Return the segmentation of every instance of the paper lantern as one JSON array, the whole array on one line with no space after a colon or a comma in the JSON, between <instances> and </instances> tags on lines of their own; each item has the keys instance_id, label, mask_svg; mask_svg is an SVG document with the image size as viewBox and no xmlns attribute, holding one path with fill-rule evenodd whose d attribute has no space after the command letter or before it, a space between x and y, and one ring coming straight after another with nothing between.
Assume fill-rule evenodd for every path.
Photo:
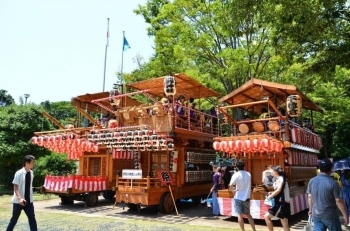
<instances>
[{"instance_id":1,"label":"paper lantern","mask_svg":"<svg viewBox=\"0 0 350 231\"><path fill-rule=\"evenodd\" d=\"M241 140L236 140L235 143L235 151L241 152L243 149L243 141Z\"/></svg>"},{"instance_id":2,"label":"paper lantern","mask_svg":"<svg viewBox=\"0 0 350 231\"><path fill-rule=\"evenodd\" d=\"M298 95L291 95L287 97L286 106L287 112L290 117L299 117L301 115L302 111L302 101L300 96Z\"/></svg>"},{"instance_id":3,"label":"paper lantern","mask_svg":"<svg viewBox=\"0 0 350 231\"><path fill-rule=\"evenodd\" d=\"M228 141L228 148L230 152L234 152L235 146L235 142L231 140L232 141Z\"/></svg>"},{"instance_id":4,"label":"paper lantern","mask_svg":"<svg viewBox=\"0 0 350 231\"><path fill-rule=\"evenodd\" d=\"M252 153L253 152L258 152L259 151L259 147L260 143L259 139L255 138L256 139L253 139L251 146Z\"/></svg>"},{"instance_id":5,"label":"paper lantern","mask_svg":"<svg viewBox=\"0 0 350 231\"><path fill-rule=\"evenodd\" d=\"M32 137L31 141L33 145L34 144L37 144L38 140L38 138L36 137Z\"/></svg>"},{"instance_id":6,"label":"paper lantern","mask_svg":"<svg viewBox=\"0 0 350 231\"><path fill-rule=\"evenodd\" d=\"M216 141L214 143L213 141L213 146L214 150L219 150L220 148L220 142Z\"/></svg>"},{"instance_id":7,"label":"paper lantern","mask_svg":"<svg viewBox=\"0 0 350 231\"><path fill-rule=\"evenodd\" d=\"M164 79L164 92L166 96L174 96L176 93L176 84L175 77L173 76L166 76Z\"/></svg>"},{"instance_id":8,"label":"paper lantern","mask_svg":"<svg viewBox=\"0 0 350 231\"><path fill-rule=\"evenodd\" d=\"M251 141L249 139L245 139L247 140L244 140L244 143L243 150L247 152L248 150L248 153L251 149Z\"/></svg>"},{"instance_id":9,"label":"paper lantern","mask_svg":"<svg viewBox=\"0 0 350 231\"><path fill-rule=\"evenodd\" d=\"M228 146L228 145L227 141L221 141L220 144L220 151L226 151L226 150Z\"/></svg>"}]
</instances>

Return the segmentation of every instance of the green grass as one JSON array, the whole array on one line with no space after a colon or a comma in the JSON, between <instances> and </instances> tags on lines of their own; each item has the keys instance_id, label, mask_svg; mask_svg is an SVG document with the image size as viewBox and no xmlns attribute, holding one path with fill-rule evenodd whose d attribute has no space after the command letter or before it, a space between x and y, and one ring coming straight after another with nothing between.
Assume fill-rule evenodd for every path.
<instances>
[{"instance_id":1,"label":"green grass","mask_svg":"<svg viewBox=\"0 0 350 231\"><path fill-rule=\"evenodd\" d=\"M103 231L116 230L121 231L125 230L132 231L174 231L206 231L217 230L219 229L224 231L229 230L237 231L241 229L196 226L185 224L172 224L163 222L155 221L127 220L115 218L99 217L90 217L72 213L67 214L47 212L36 212L36 217L38 225L38 229L42 231L51 231L55 230L66 231L70 230L77 231L94 231L99 230ZM0 230L5 230L11 215L11 196L0 196ZM27 218L23 212L15 228L16 231L29 230ZM35 201L44 200L44 199L42 194L34 194ZM58 196L51 195L51 199L56 198Z\"/></svg>"},{"instance_id":2,"label":"green grass","mask_svg":"<svg viewBox=\"0 0 350 231\"><path fill-rule=\"evenodd\" d=\"M11 201L12 195L3 195L5 196L0 196L0 206L2 205L11 204ZM34 196L34 201L38 201L47 200L47 198L43 195L45 194L34 193L33 198ZM59 197L55 195L50 195L50 199L55 199Z\"/></svg>"}]
</instances>

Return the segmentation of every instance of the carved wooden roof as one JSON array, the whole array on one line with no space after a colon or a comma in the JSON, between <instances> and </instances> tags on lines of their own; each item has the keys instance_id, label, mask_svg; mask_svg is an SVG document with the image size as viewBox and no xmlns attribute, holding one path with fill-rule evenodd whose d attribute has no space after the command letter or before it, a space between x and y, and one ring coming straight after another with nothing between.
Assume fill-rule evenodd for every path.
<instances>
[{"instance_id":1,"label":"carved wooden roof","mask_svg":"<svg viewBox=\"0 0 350 231\"><path fill-rule=\"evenodd\" d=\"M200 98L215 97L219 97L221 94L207 87L200 83L196 80L183 73L179 73L174 75L176 82L176 93L175 98L180 95L184 95L186 99L192 98L196 99ZM149 90L150 94L155 96L162 97L164 90L164 86L163 84L165 76L162 77L154 78L142 81L129 84L127 86L136 90Z\"/></svg>"},{"instance_id":2,"label":"carved wooden roof","mask_svg":"<svg viewBox=\"0 0 350 231\"><path fill-rule=\"evenodd\" d=\"M247 103L261 100L267 96L277 107L284 104L286 101L286 97L290 95L299 95L302 99L302 107L305 109L321 112L324 111L314 103L305 95L300 91L298 90L296 86L265 81L263 80L253 78L229 94L219 99L219 103L225 102L232 105ZM260 113L262 108L265 107L266 109L266 105L259 104L254 106L250 105L242 106L241 108L248 111L253 111L258 114Z\"/></svg>"},{"instance_id":3,"label":"carved wooden roof","mask_svg":"<svg viewBox=\"0 0 350 231\"><path fill-rule=\"evenodd\" d=\"M77 106L89 112L102 112L100 111L105 112L107 111L105 110L94 103L90 101L108 97L109 97L109 92L101 92L99 93L87 94L74 97L71 99L71 103L73 106ZM137 106L142 104L136 100L129 97L122 97L122 100L121 105L133 106ZM105 106L111 109L112 109L112 107L109 102L108 100L98 102Z\"/></svg>"}]
</instances>

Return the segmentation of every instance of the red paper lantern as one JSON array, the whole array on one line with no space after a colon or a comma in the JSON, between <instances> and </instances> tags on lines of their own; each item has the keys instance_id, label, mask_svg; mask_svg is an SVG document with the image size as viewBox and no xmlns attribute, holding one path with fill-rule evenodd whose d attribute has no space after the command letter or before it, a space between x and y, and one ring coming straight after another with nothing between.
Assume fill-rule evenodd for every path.
<instances>
[{"instance_id":1,"label":"red paper lantern","mask_svg":"<svg viewBox=\"0 0 350 231\"><path fill-rule=\"evenodd\" d=\"M230 152L233 152L235 148L235 142L231 140L232 141L228 141L228 148Z\"/></svg>"},{"instance_id":2,"label":"red paper lantern","mask_svg":"<svg viewBox=\"0 0 350 231\"><path fill-rule=\"evenodd\" d=\"M38 142L38 138L36 137L32 137L31 141L33 145L34 144L37 144Z\"/></svg>"},{"instance_id":3,"label":"red paper lantern","mask_svg":"<svg viewBox=\"0 0 350 231\"><path fill-rule=\"evenodd\" d=\"M237 140L236 139L235 144L236 151L240 152L241 150L242 152L243 146L243 141L241 140Z\"/></svg>"},{"instance_id":4,"label":"red paper lantern","mask_svg":"<svg viewBox=\"0 0 350 231\"><path fill-rule=\"evenodd\" d=\"M282 150L282 143L280 142L274 142L274 149L273 147L274 151L279 152L283 151Z\"/></svg>"},{"instance_id":5,"label":"red paper lantern","mask_svg":"<svg viewBox=\"0 0 350 231\"><path fill-rule=\"evenodd\" d=\"M268 151L269 147L269 139L265 138L263 138L262 140L261 138L260 145L260 150Z\"/></svg>"},{"instance_id":6,"label":"red paper lantern","mask_svg":"<svg viewBox=\"0 0 350 231\"><path fill-rule=\"evenodd\" d=\"M255 138L256 139L253 139L251 146L251 150L254 152L258 152L259 150L259 146L260 144L259 139Z\"/></svg>"},{"instance_id":7,"label":"red paper lantern","mask_svg":"<svg viewBox=\"0 0 350 231\"><path fill-rule=\"evenodd\" d=\"M100 150L99 149L98 145L95 144L92 149L93 152L96 153Z\"/></svg>"},{"instance_id":8,"label":"red paper lantern","mask_svg":"<svg viewBox=\"0 0 350 231\"><path fill-rule=\"evenodd\" d=\"M248 139L247 138L244 142L244 146L243 149L244 151L248 151L248 153L251 149L251 141Z\"/></svg>"},{"instance_id":9,"label":"red paper lantern","mask_svg":"<svg viewBox=\"0 0 350 231\"><path fill-rule=\"evenodd\" d=\"M86 149L86 151L91 152L92 151L92 147L94 145L90 142L87 142Z\"/></svg>"},{"instance_id":10,"label":"red paper lantern","mask_svg":"<svg viewBox=\"0 0 350 231\"><path fill-rule=\"evenodd\" d=\"M227 141L221 141L220 144L220 150L222 151L226 151L226 150L228 146L228 145Z\"/></svg>"},{"instance_id":11,"label":"red paper lantern","mask_svg":"<svg viewBox=\"0 0 350 231\"><path fill-rule=\"evenodd\" d=\"M219 150L220 148L220 143L218 141L214 141L216 142L213 142L213 146L214 150Z\"/></svg>"}]
</instances>

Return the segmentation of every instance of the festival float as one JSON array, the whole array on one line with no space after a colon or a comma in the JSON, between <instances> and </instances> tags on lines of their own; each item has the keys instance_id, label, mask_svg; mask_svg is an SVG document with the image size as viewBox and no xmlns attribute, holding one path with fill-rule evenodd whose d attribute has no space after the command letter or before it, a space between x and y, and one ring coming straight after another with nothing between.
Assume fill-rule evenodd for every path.
<instances>
[{"instance_id":1,"label":"festival float","mask_svg":"<svg viewBox=\"0 0 350 231\"><path fill-rule=\"evenodd\" d=\"M130 84L127 87L136 91L132 94L141 93L149 98L152 102L139 108L127 107L122 108L118 111L121 124L119 128L129 130L133 140L131 147L134 151L135 164L133 169L125 169L117 172L116 187L116 202L131 209L138 209L142 206L158 206L159 212L169 213L174 211L176 199L192 199L193 203L200 203L201 198L206 197L212 185L212 168L208 163L217 157L212 147L213 138L222 132L218 125L208 122L213 120L212 115L203 112L200 107L203 100L207 98L214 98L216 102L219 93L201 84L185 74L174 74L176 75L156 78ZM175 100L180 96L184 96L186 100L193 99L198 104L198 109L191 108L187 105L180 105ZM154 98L168 97L168 104L163 104ZM184 107L184 114L178 114L179 107ZM118 152L119 148L113 149Z\"/></svg>"},{"instance_id":2,"label":"festival float","mask_svg":"<svg viewBox=\"0 0 350 231\"><path fill-rule=\"evenodd\" d=\"M195 203L199 203L202 197L207 195L212 185L212 168L208 163L217 157L212 145L214 137L222 133L220 126L212 123L213 115L203 112L200 107L203 100L207 98L212 98L217 102L218 93L184 74L176 74L172 76L166 76L133 83L126 86L129 92L123 94L121 90L79 96L72 99L72 103L78 111L78 121L84 117L91 121L92 127L66 127L60 130L41 132L36 132L32 139L33 143L60 153L67 153L69 159L79 161L79 170L76 175L60 176L47 175L41 191L59 195L63 204L71 203L75 200L85 201L90 206L96 205L100 194L109 199L115 198L115 203L131 209L137 209L143 206L150 206L157 205L160 212L170 213L176 209L175 201L183 198L190 199ZM191 108L187 105L180 105L175 101L181 94L186 100L193 98L199 109ZM110 114L104 125L96 121L90 116L90 112ZM159 101L164 95L170 101L165 104ZM184 114L177 114L178 107L183 107Z\"/></svg>"},{"instance_id":3,"label":"festival float","mask_svg":"<svg viewBox=\"0 0 350 231\"><path fill-rule=\"evenodd\" d=\"M43 147L60 154L67 154L68 160L79 161L78 174L54 175L48 173L45 178L41 191L45 193L58 195L61 199L61 205L74 203L74 200L81 201L85 201L88 206L95 206L98 202L98 197L101 193L104 198L113 200L115 196L115 192L116 172L126 167L131 169L134 165L134 160L130 152L124 152L119 156L113 155L112 150L107 148L104 144L109 140L101 131L107 127L113 128L117 126L117 121L112 119L108 121L99 121L92 118L91 113L95 113L99 115L100 113L107 114L114 108L110 103L102 103L100 107L91 101L109 96L110 92L101 92L103 93L88 94L79 96L72 98L71 103L77 111L76 125L83 124L83 120L88 121L89 126L75 126L71 124L64 126L46 112L42 112L43 115L54 123L59 128L58 130L35 132L35 136L31 140L33 144ZM134 106L138 106L142 103L128 97L121 99L121 104L126 104ZM97 137L105 137L100 139L97 142Z\"/></svg>"},{"instance_id":4,"label":"festival float","mask_svg":"<svg viewBox=\"0 0 350 231\"><path fill-rule=\"evenodd\" d=\"M317 156L322 146L322 139L313 132L313 112L323 112L320 108L294 86L269 82L253 78L229 94L219 99L219 109L228 119L232 127L232 133L228 136L218 136L214 138L213 148L224 156L235 159L243 159L245 163L245 170L251 173L252 181L252 193L250 203L251 216L255 219L264 219L264 215L270 207L264 204L265 195L272 189L262 184L262 175L266 165L280 165L286 173L290 189L291 201L291 215L295 214L308 208L306 189L309 180L316 175ZM234 190L219 190L218 199L221 214L227 216L237 216L234 210ZM258 117L264 111L265 115Z\"/></svg>"}]
</instances>

